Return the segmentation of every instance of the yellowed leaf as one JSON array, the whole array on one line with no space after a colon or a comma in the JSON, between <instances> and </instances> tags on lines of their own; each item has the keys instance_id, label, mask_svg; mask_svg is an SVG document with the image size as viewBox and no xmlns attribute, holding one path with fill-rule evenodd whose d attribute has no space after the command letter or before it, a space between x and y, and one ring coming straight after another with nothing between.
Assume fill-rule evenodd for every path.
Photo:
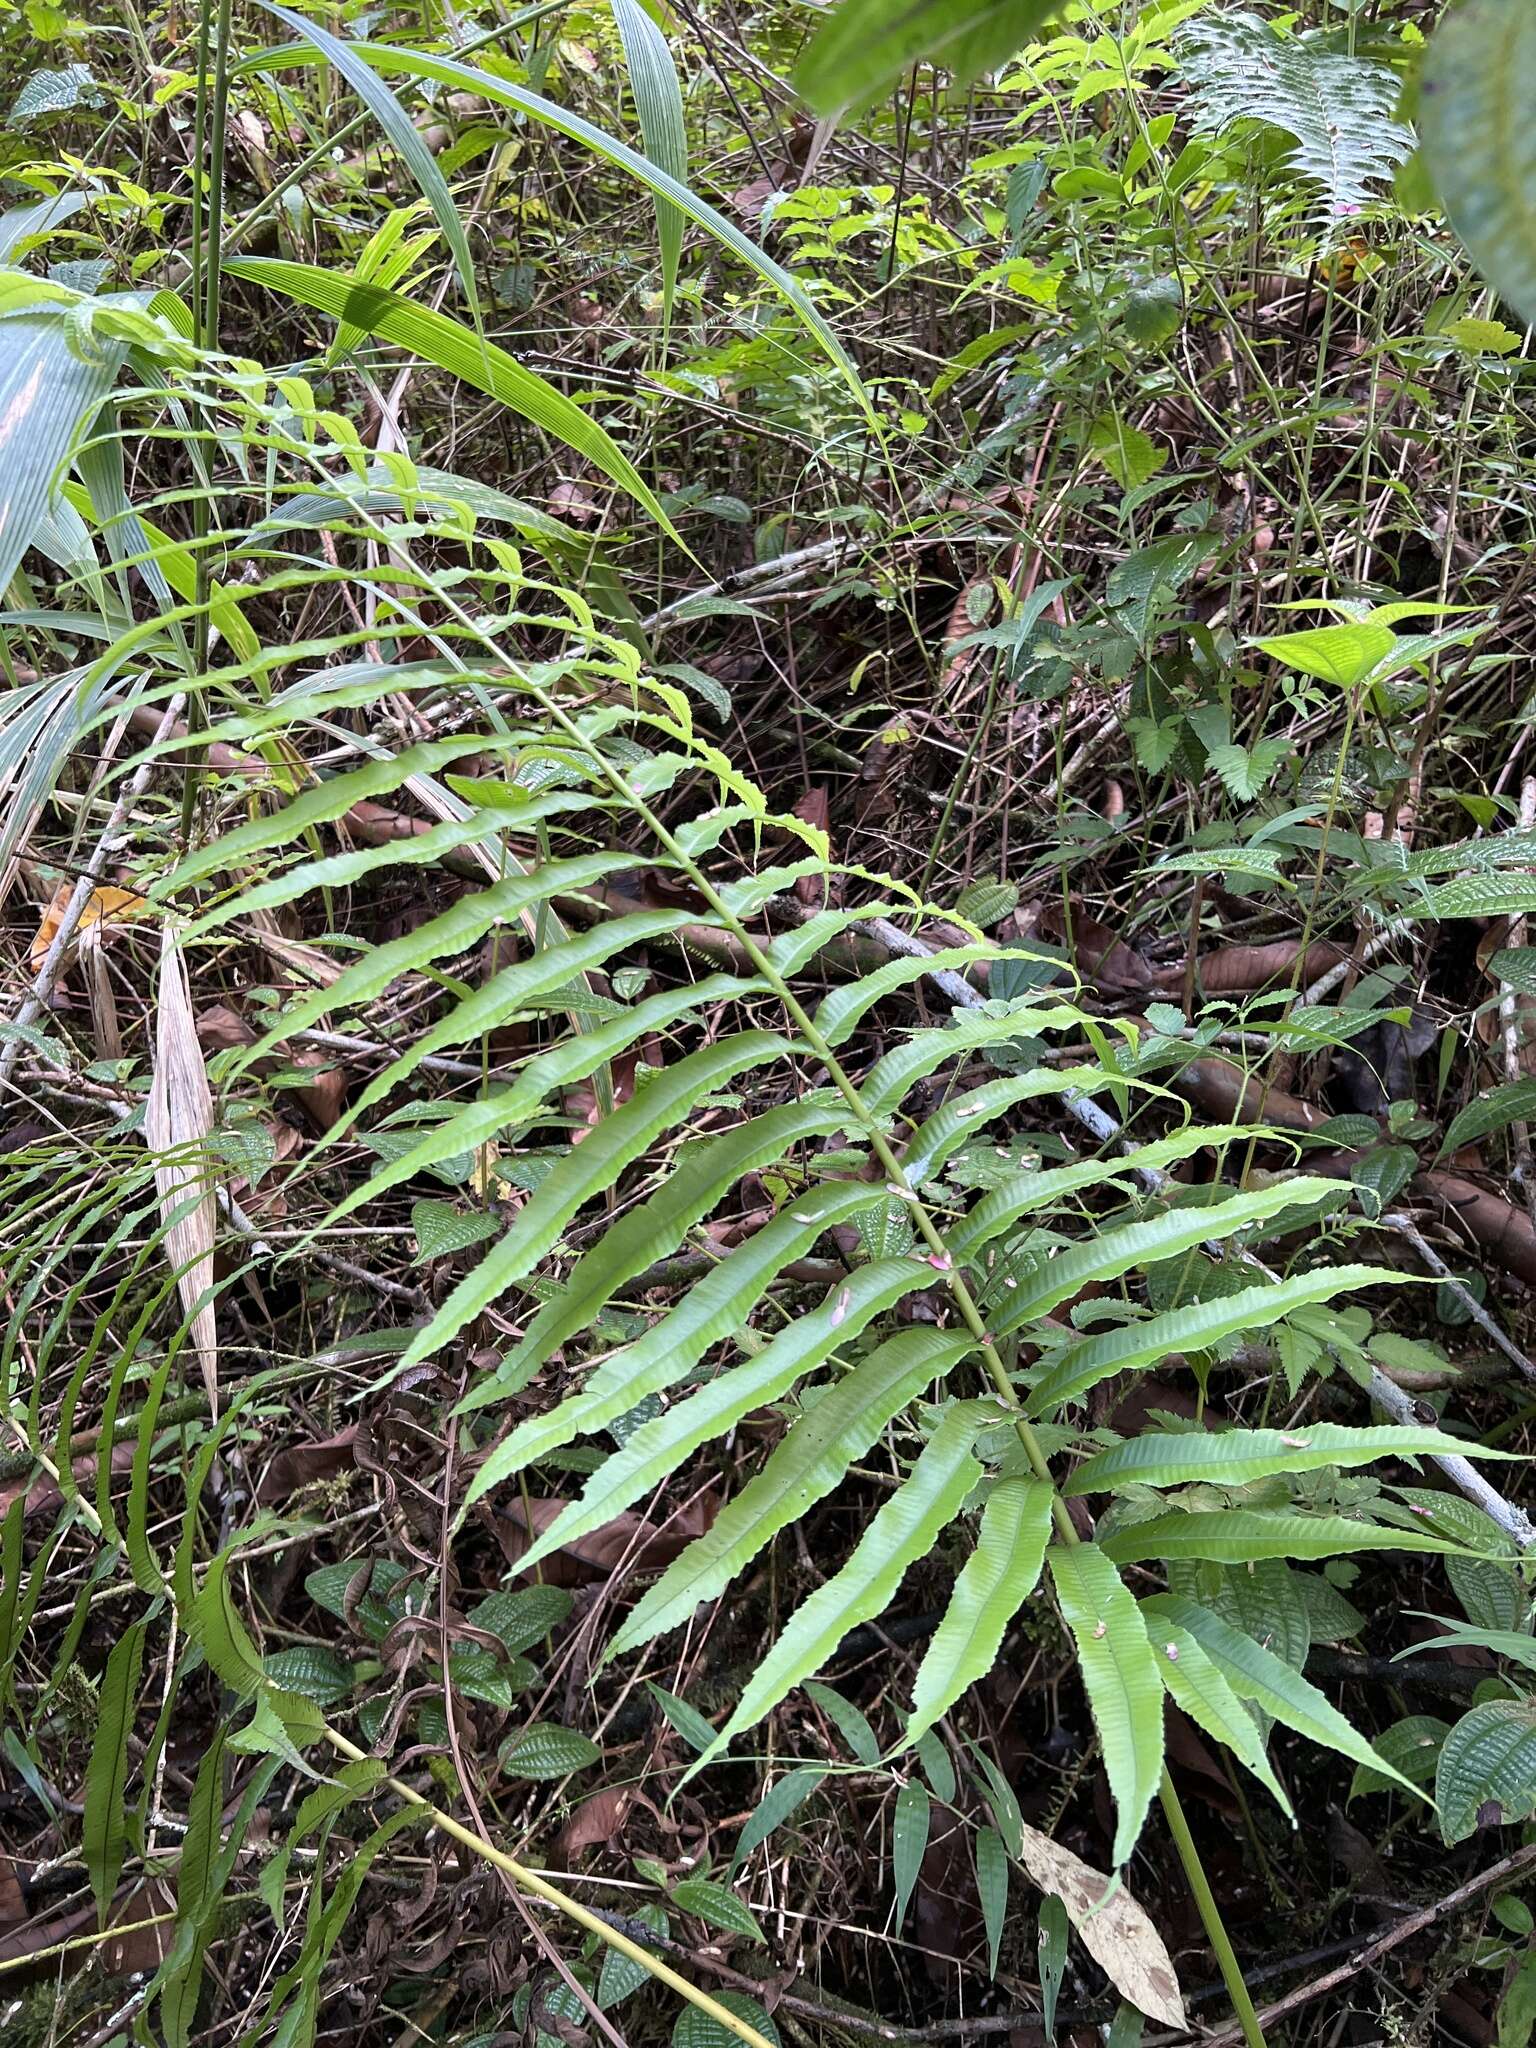
<instances>
[{"instance_id":1,"label":"yellowed leaf","mask_svg":"<svg viewBox=\"0 0 1536 2048\"><path fill-rule=\"evenodd\" d=\"M1080 1939L1123 1997L1143 2013L1173 2028L1184 2029L1186 2022L1175 1970L1164 1942L1147 1914L1122 1885L1102 1905L1112 1880L1042 1833L1023 1823L1020 1860L1039 1890L1059 1897Z\"/></svg>"},{"instance_id":2,"label":"yellowed leaf","mask_svg":"<svg viewBox=\"0 0 1536 2048\"><path fill-rule=\"evenodd\" d=\"M147 1145L155 1159L155 1176L163 1220L183 1211L166 1229L165 1254L178 1274L178 1287L213 1412L217 1412L217 1330L211 1291L214 1277L213 1251L217 1218L207 1143L213 1124L213 1103L195 1023L184 960L170 923L163 928L154 1038L154 1063L145 1124ZM201 1189L199 1200L188 1200Z\"/></svg>"},{"instance_id":3,"label":"yellowed leaf","mask_svg":"<svg viewBox=\"0 0 1536 2048\"><path fill-rule=\"evenodd\" d=\"M133 891L101 885L93 888L75 928L77 935L98 927L105 929L126 919L143 915L148 908L145 898ZM44 910L30 949L29 963L34 975L41 970L74 892L74 883L66 881L60 884Z\"/></svg>"}]
</instances>

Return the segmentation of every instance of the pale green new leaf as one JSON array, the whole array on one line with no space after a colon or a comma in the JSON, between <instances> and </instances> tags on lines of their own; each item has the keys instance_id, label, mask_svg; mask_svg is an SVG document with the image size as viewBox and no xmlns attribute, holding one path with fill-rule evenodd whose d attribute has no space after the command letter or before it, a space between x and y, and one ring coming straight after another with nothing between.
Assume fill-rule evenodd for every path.
<instances>
[{"instance_id":1,"label":"pale green new leaf","mask_svg":"<svg viewBox=\"0 0 1536 2048\"><path fill-rule=\"evenodd\" d=\"M1450 1632L1412 1645L1414 1654L1442 1648L1460 1649L1481 1648L1517 1664L1536 1674L1536 1638L1515 1630L1485 1627L1463 1622L1441 1621Z\"/></svg>"},{"instance_id":2,"label":"pale green new leaf","mask_svg":"<svg viewBox=\"0 0 1536 2048\"><path fill-rule=\"evenodd\" d=\"M1047 1554L1057 1598L1076 1645L1080 1670L1098 1734L1104 1765L1118 1813L1112 1860L1118 1869L1131 1855L1161 1778L1163 1763L1163 1687L1141 1611L1108 1557L1092 1543L1053 1547Z\"/></svg>"},{"instance_id":3,"label":"pale green new leaf","mask_svg":"<svg viewBox=\"0 0 1536 2048\"><path fill-rule=\"evenodd\" d=\"M1187 1629L1167 1620L1157 1629L1152 1641L1157 1668L1168 1694L1194 1723L1233 1752L1240 1762L1263 1783L1289 1818L1295 1819L1293 1808L1270 1764L1258 1724L1198 1641Z\"/></svg>"},{"instance_id":4,"label":"pale green new leaf","mask_svg":"<svg viewBox=\"0 0 1536 2048\"><path fill-rule=\"evenodd\" d=\"M1119 1529L1101 1539L1103 1548L1118 1564L1172 1558L1208 1559L1232 1565L1274 1559L1306 1561L1373 1550L1395 1550L1466 1556L1475 1554L1457 1544L1429 1534L1361 1521L1342 1515L1320 1515L1269 1509L1227 1509L1163 1515Z\"/></svg>"},{"instance_id":5,"label":"pale green new leaf","mask_svg":"<svg viewBox=\"0 0 1536 2048\"><path fill-rule=\"evenodd\" d=\"M662 1132L686 1118L707 1096L742 1073L796 1050L792 1042L772 1032L744 1032L727 1037L666 1068L596 1126L581 1145L571 1147L539 1184L503 1236L457 1286L408 1349L401 1364L404 1369L442 1349L476 1316L539 1263L583 1204L613 1187L624 1169L642 1155Z\"/></svg>"},{"instance_id":6,"label":"pale green new leaf","mask_svg":"<svg viewBox=\"0 0 1536 2048\"><path fill-rule=\"evenodd\" d=\"M1006 62L1055 11L1061 0L844 0L824 22L796 69L795 84L815 112L827 117L848 109L864 111L895 86L917 61L926 59L964 84Z\"/></svg>"},{"instance_id":7,"label":"pale green new leaf","mask_svg":"<svg viewBox=\"0 0 1536 2048\"><path fill-rule=\"evenodd\" d=\"M609 1522L676 1471L685 1458L704 1443L724 1435L744 1417L782 1398L802 1375L822 1363L839 1344L854 1339L873 1318L928 1281L928 1275L910 1260L886 1260L864 1266L849 1275L847 1283L832 1290L817 1309L796 1318L754 1357L717 1376L688 1397L636 1429L588 1481L580 1500L568 1507L526 1554L522 1569Z\"/></svg>"},{"instance_id":8,"label":"pale green new leaf","mask_svg":"<svg viewBox=\"0 0 1536 2048\"><path fill-rule=\"evenodd\" d=\"M1304 1208L1319 1202L1337 1203L1348 1199L1336 1181L1300 1177L1205 1205L1183 1207L1085 1239L1042 1264L1035 1272L1020 1278L1018 1289L994 1327L1001 1333L1045 1314L1092 1284L1112 1280L1137 1267L1179 1256L1207 1242L1217 1242L1293 1207Z\"/></svg>"},{"instance_id":9,"label":"pale green new leaf","mask_svg":"<svg viewBox=\"0 0 1536 2048\"><path fill-rule=\"evenodd\" d=\"M848 1120L847 1108L830 1091L772 1109L717 1137L694 1142L683 1149L657 1195L622 1216L576 1264L561 1296L542 1305L518 1343L503 1361L500 1378L525 1383L541 1363L591 1321L592 1304L610 1301L624 1284L675 1250L688 1230L714 1207L747 1173L784 1160L793 1145L836 1133Z\"/></svg>"},{"instance_id":10,"label":"pale green new leaf","mask_svg":"<svg viewBox=\"0 0 1536 2048\"><path fill-rule=\"evenodd\" d=\"M1536 125L1530 118L1536 99L1536 15L1525 0L1466 0L1464 5L1446 11L1433 37L1425 63L1418 118L1425 164L1451 223L1486 279L1528 321L1536 321Z\"/></svg>"},{"instance_id":11,"label":"pale green new leaf","mask_svg":"<svg viewBox=\"0 0 1536 2048\"><path fill-rule=\"evenodd\" d=\"M1380 1770L1410 1791L1415 1789L1396 1773L1317 1688L1270 1651L1194 1601L1162 1593L1143 1600L1140 1605L1153 1639L1162 1639L1170 1627L1183 1629L1193 1636L1240 1699L1251 1700L1274 1719L1355 1762Z\"/></svg>"},{"instance_id":12,"label":"pale green new leaf","mask_svg":"<svg viewBox=\"0 0 1536 2048\"><path fill-rule=\"evenodd\" d=\"M957 1578L943 1618L923 1658L914 1683L912 1711L903 1737L903 1746L916 1741L962 1696L969 1686L992 1669L1007 1626L1038 1583L1051 1525L1052 1489L1041 1480L1022 1478L999 1481L986 1497L975 1548Z\"/></svg>"},{"instance_id":13,"label":"pale green new leaf","mask_svg":"<svg viewBox=\"0 0 1536 2048\"><path fill-rule=\"evenodd\" d=\"M735 1736L752 1727L797 1685L827 1662L848 1630L884 1612L909 1566L928 1552L938 1536L959 1511L982 1474L971 1449L978 1430L996 1414L989 1405L975 1400L949 1403L902 1485L878 1508L844 1566L803 1601L751 1677L737 1707L692 1771L723 1752Z\"/></svg>"},{"instance_id":14,"label":"pale green new leaf","mask_svg":"<svg viewBox=\"0 0 1536 2048\"><path fill-rule=\"evenodd\" d=\"M1323 1269L1196 1303L1091 1336L1054 1359L1028 1393L1026 1408L1032 1416L1046 1416L1116 1373L1155 1364L1167 1356L1207 1350L1229 1337L1278 1322L1298 1306L1329 1302L1351 1289L1407 1281L1408 1276L1375 1267L1351 1265Z\"/></svg>"},{"instance_id":15,"label":"pale green new leaf","mask_svg":"<svg viewBox=\"0 0 1536 2048\"><path fill-rule=\"evenodd\" d=\"M814 1221L787 1213L756 1233L692 1288L679 1303L639 1339L608 1354L591 1374L582 1393L568 1397L550 1412L526 1419L491 1454L470 1488L469 1500L574 1438L606 1427L647 1397L679 1382L712 1345L736 1333L783 1267L804 1254L826 1228L849 1220L878 1193L866 1183L847 1183L820 1196ZM505 1395L499 1380L475 1391L460 1407L468 1411Z\"/></svg>"},{"instance_id":16,"label":"pale green new leaf","mask_svg":"<svg viewBox=\"0 0 1536 2048\"><path fill-rule=\"evenodd\" d=\"M637 1647L687 1620L700 1603L718 1594L786 1525L799 1518L841 1482L851 1463L869 1449L887 1423L971 1351L974 1341L967 1335L914 1326L893 1336L818 1399L798 1419L759 1473L722 1508L711 1528L676 1558L621 1626L609 1648L609 1657Z\"/></svg>"},{"instance_id":17,"label":"pale green new leaf","mask_svg":"<svg viewBox=\"0 0 1536 2048\"><path fill-rule=\"evenodd\" d=\"M90 1757L85 1776L81 1853L98 1909L98 1924L104 1927L128 1846L126 1790L129 1769L129 1739L132 1735L147 1623L141 1620L126 1628L113 1646L100 1686Z\"/></svg>"},{"instance_id":18,"label":"pale green new leaf","mask_svg":"<svg viewBox=\"0 0 1536 2048\"><path fill-rule=\"evenodd\" d=\"M676 67L664 35L638 0L610 0L619 29L647 157L680 183L687 183L688 151L683 100ZM658 193L655 200L663 279L663 327L669 327L682 245L684 218L676 203Z\"/></svg>"},{"instance_id":19,"label":"pale green new leaf","mask_svg":"<svg viewBox=\"0 0 1536 2048\"><path fill-rule=\"evenodd\" d=\"M575 451L640 504L679 545L684 545L659 499L604 427L538 374L527 369L496 344L480 338L449 316L419 305L402 294L310 265L281 258L229 257L225 272L252 282L409 351L489 395Z\"/></svg>"},{"instance_id":20,"label":"pale green new leaf","mask_svg":"<svg viewBox=\"0 0 1536 2048\"><path fill-rule=\"evenodd\" d=\"M1517 1454L1493 1450L1432 1428L1396 1425L1357 1427L1315 1423L1291 1432L1275 1429L1231 1430L1218 1433L1148 1433L1103 1451L1076 1469L1069 1477L1063 1490L1070 1495L1112 1491L1127 1484L1166 1486L1195 1482L1242 1485L1280 1474L1302 1473L1330 1466L1355 1467L1383 1458L1441 1454L1512 1460Z\"/></svg>"}]
</instances>

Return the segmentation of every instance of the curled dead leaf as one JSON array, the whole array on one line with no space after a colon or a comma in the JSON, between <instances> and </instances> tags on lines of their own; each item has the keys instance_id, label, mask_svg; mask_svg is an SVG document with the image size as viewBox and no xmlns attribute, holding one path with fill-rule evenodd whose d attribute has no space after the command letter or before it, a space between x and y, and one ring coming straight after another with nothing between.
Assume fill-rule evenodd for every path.
<instances>
[{"instance_id":1,"label":"curled dead leaf","mask_svg":"<svg viewBox=\"0 0 1536 2048\"><path fill-rule=\"evenodd\" d=\"M1144 2014L1180 2031L1187 2025L1176 1973L1168 1950L1151 1919L1123 1886L1111 1892L1111 1879L1029 1825L1023 1823L1020 1861L1040 1891L1059 1897L1078 1936L1122 1996Z\"/></svg>"}]
</instances>

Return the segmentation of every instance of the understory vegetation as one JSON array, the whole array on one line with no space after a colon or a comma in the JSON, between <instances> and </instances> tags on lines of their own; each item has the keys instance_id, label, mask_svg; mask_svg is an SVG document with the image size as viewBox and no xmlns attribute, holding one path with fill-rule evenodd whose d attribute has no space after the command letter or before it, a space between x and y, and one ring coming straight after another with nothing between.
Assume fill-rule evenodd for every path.
<instances>
[{"instance_id":1,"label":"understory vegetation","mask_svg":"<svg viewBox=\"0 0 1536 2048\"><path fill-rule=\"evenodd\" d=\"M0 2029L20 2048L380 2044L810 2048L913 2041L1528 2044L1536 2027L1536 1636L1528 1459L1536 1448L1536 695L1532 681L1536 15L1523 0L541 0L0 2L0 875L5 905L0 1046Z\"/></svg>"}]
</instances>

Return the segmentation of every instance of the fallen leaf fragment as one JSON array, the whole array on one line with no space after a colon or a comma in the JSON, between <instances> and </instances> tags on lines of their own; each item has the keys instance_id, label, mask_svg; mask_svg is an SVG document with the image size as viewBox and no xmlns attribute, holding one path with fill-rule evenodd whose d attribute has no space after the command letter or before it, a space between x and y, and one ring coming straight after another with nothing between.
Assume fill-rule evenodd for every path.
<instances>
[{"instance_id":1,"label":"fallen leaf fragment","mask_svg":"<svg viewBox=\"0 0 1536 2048\"><path fill-rule=\"evenodd\" d=\"M92 889L75 928L76 937L97 927L107 927L144 914L149 907L145 898L131 890L100 885ZM59 884L43 912L29 951L29 965L34 975L41 971L74 892L75 883L66 881Z\"/></svg>"},{"instance_id":2,"label":"fallen leaf fragment","mask_svg":"<svg viewBox=\"0 0 1536 2048\"><path fill-rule=\"evenodd\" d=\"M191 1324L191 1341L203 1375L212 1413L217 1413L217 1330L212 1296L217 1211L209 1170L207 1142L213 1128L213 1106L184 963L174 932L168 922L163 929L154 1039L154 1066L145 1122L146 1142L156 1161L155 1174L162 1219L168 1222L164 1252L177 1275L180 1297Z\"/></svg>"},{"instance_id":3,"label":"fallen leaf fragment","mask_svg":"<svg viewBox=\"0 0 1536 2048\"><path fill-rule=\"evenodd\" d=\"M1123 1886L1106 1900L1111 1880L1029 1825L1022 1824L1021 1862L1039 1890L1059 1897L1078 1936L1122 1996L1144 2014L1180 2031L1187 2026L1175 1970L1167 1948L1147 1914Z\"/></svg>"}]
</instances>

